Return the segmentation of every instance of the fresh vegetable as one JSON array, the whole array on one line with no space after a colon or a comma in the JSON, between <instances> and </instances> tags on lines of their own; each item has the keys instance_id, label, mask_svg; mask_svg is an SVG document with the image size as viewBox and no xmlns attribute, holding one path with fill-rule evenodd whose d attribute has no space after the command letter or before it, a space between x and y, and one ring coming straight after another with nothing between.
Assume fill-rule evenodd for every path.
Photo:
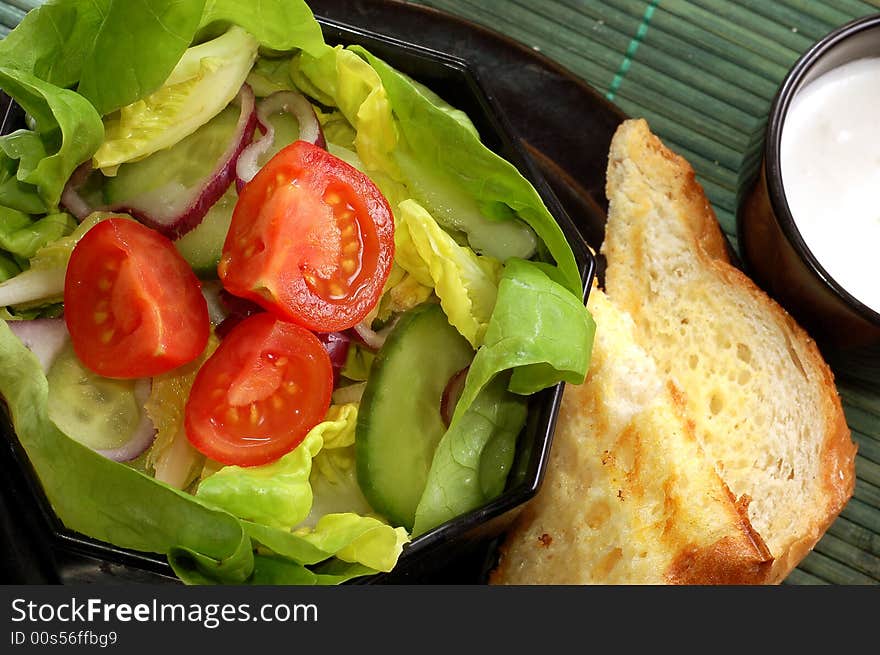
<instances>
[{"instance_id":1,"label":"fresh vegetable","mask_svg":"<svg viewBox=\"0 0 880 655\"><path fill-rule=\"evenodd\" d=\"M326 148L326 142L319 122L313 107L306 97L296 91L277 91L258 103L257 110L257 118L263 133L261 137L246 147L238 159L236 172L239 188L252 179L264 163L261 158L269 159L268 155L273 155L284 145L300 140L308 142L322 148ZM292 116L297 124L297 135L295 139L280 139L276 143L276 130L272 116L279 114Z\"/></svg>"},{"instance_id":2,"label":"fresh vegetable","mask_svg":"<svg viewBox=\"0 0 880 655\"><path fill-rule=\"evenodd\" d=\"M359 482L370 504L397 524L412 528L417 505L422 494L437 444L446 430L440 411L443 391L451 376L467 366L473 357L473 350L468 343L449 323L441 307L435 304L423 304L403 315L374 360L360 406L356 443Z\"/></svg>"},{"instance_id":3,"label":"fresh vegetable","mask_svg":"<svg viewBox=\"0 0 880 655\"><path fill-rule=\"evenodd\" d=\"M144 98L122 107L118 114L104 120L104 140L93 157L93 166L111 175L115 174L116 167L125 162L137 161L165 148L175 145L224 110L240 91L257 55L259 42L245 30L234 26L217 38L188 49L160 88ZM253 95L249 94L250 103L242 101L242 108L252 109ZM243 109L242 114L249 120L252 113Z\"/></svg>"},{"instance_id":4,"label":"fresh vegetable","mask_svg":"<svg viewBox=\"0 0 880 655\"><path fill-rule=\"evenodd\" d=\"M129 461L141 455L154 441L156 429L143 407L150 392L151 383L149 378L118 380L100 376L84 367L69 344L58 355L47 374L49 388L48 403L48 417L67 435L111 459L118 461Z\"/></svg>"},{"instance_id":5,"label":"fresh vegetable","mask_svg":"<svg viewBox=\"0 0 880 655\"><path fill-rule=\"evenodd\" d=\"M121 547L164 554L185 583L333 584L393 568L409 539L492 500L506 487L530 394L561 381L578 382L586 374L592 330L573 253L534 189L509 163L487 150L467 116L362 48L329 47L306 5L299 0L141 0L55 0L34 11L0 45L0 81L27 113L27 129L0 138L0 316L10 319L61 316L56 322L11 320L0 325L0 393L51 505L66 527Z\"/></svg>"},{"instance_id":6,"label":"fresh vegetable","mask_svg":"<svg viewBox=\"0 0 880 655\"><path fill-rule=\"evenodd\" d=\"M212 459L225 464L252 466L273 461L298 446L309 430L322 420L329 406L333 385L332 365L323 344L310 332L294 324L278 320L269 313L261 312L247 318L233 328L197 374L186 407L185 425L188 438L197 449Z\"/></svg>"},{"instance_id":7,"label":"fresh vegetable","mask_svg":"<svg viewBox=\"0 0 880 655\"><path fill-rule=\"evenodd\" d=\"M245 84L236 97L236 103L225 108L207 123L179 142L137 162L120 166L115 175L107 180L102 188L107 203L97 209L127 213L172 239L177 239L199 225L206 214L228 190L235 176L236 165L240 154L252 140L256 124L253 91Z\"/></svg>"},{"instance_id":8,"label":"fresh vegetable","mask_svg":"<svg viewBox=\"0 0 880 655\"><path fill-rule=\"evenodd\" d=\"M375 305L390 271L393 255L393 218L386 200L369 178L323 149L303 141L298 141L276 154L241 191L225 243L218 273L226 289L235 294L253 300L282 317L312 330L328 332L347 329L359 323Z\"/></svg>"},{"instance_id":9,"label":"fresh vegetable","mask_svg":"<svg viewBox=\"0 0 880 655\"><path fill-rule=\"evenodd\" d=\"M41 318L43 319L17 320L9 321L9 327L29 350L38 358L44 373L47 373L58 355L69 342L69 335L64 320L60 318Z\"/></svg>"},{"instance_id":10,"label":"fresh vegetable","mask_svg":"<svg viewBox=\"0 0 880 655\"><path fill-rule=\"evenodd\" d=\"M195 358L203 351L208 339L209 325L206 302L200 291L197 278L170 241L153 230L127 218L112 218L99 223L85 234L74 247L67 268L64 290L65 318L75 353L89 369L105 377L136 378L151 376L170 370Z\"/></svg>"}]
</instances>

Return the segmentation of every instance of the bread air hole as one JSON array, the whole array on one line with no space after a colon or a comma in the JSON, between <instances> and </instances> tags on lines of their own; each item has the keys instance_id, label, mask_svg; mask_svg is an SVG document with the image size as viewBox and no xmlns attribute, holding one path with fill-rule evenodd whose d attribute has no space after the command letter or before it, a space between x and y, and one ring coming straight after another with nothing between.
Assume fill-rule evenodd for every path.
<instances>
[{"instance_id":1,"label":"bread air hole","mask_svg":"<svg viewBox=\"0 0 880 655\"><path fill-rule=\"evenodd\" d=\"M585 518L588 526L592 529L596 530L601 528L608 520L610 518L611 512L610 508L607 502L603 501L598 501L593 503L592 503Z\"/></svg>"},{"instance_id":2,"label":"bread air hole","mask_svg":"<svg viewBox=\"0 0 880 655\"><path fill-rule=\"evenodd\" d=\"M714 416L720 414L724 407L724 400L720 393L714 392L710 399L709 407L710 413Z\"/></svg>"}]
</instances>

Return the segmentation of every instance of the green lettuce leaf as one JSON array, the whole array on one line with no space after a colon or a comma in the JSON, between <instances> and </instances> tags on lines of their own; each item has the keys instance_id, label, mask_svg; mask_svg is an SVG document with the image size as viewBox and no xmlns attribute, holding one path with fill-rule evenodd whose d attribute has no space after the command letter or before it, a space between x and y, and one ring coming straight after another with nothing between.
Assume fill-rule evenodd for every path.
<instances>
[{"instance_id":1,"label":"green lettuce leaf","mask_svg":"<svg viewBox=\"0 0 880 655\"><path fill-rule=\"evenodd\" d=\"M199 26L205 27L217 23L238 25L254 36L264 47L278 51L301 49L313 56L320 57L330 48L325 44L321 29L307 3L302 0L260 0L256 2L243 2L239 0L207 0Z\"/></svg>"},{"instance_id":2,"label":"green lettuce leaf","mask_svg":"<svg viewBox=\"0 0 880 655\"><path fill-rule=\"evenodd\" d=\"M297 448L271 463L252 467L225 466L201 481L195 495L241 518L272 526L289 528L303 521L308 514L312 503L312 494L309 478L313 458L322 445L322 437L313 430Z\"/></svg>"},{"instance_id":3,"label":"green lettuce leaf","mask_svg":"<svg viewBox=\"0 0 880 655\"><path fill-rule=\"evenodd\" d=\"M0 248L21 258L28 259L34 256L39 249L71 233L77 226L75 219L67 213L57 213L34 219L28 215L8 208L0 206Z\"/></svg>"},{"instance_id":4,"label":"green lettuce leaf","mask_svg":"<svg viewBox=\"0 0 880 655\"><path fill-rule=\"evenodd\" d=\"M0 321L0 394L5 399L15 432L28 457L56 514L67 528L120 547L146 552L164 553L179 579L190 584L334 584L393 567L408 537L405 532L371 517L344 515L329 516L313 528L304 528L298 533L241 520L200 498L158 482L135 469L109 460L64 435L47 417L47 381L38 360L11 331L5 321Z\"/></svg>"},{"instance_id":5,"label":"green lettuce leaf","mask_svg":"<svg viewBox=\"0 0 880 655\"><path fill-rule=\"evenodd\" d=\"M56 303L62 300L67 263L74 247L83 234L98 222L107 218L112 214L95 212L81 223L69 234L50 241L38 249L31 258L27 269L0 283L0 306L46 304Z\"/></svg>"},{"instance_id":6,"label":"green lettuce leaf","mask_svg":"<svg viewBox=\"0 0 880 655\"><path fill-rule=\"evenodd\" d=\"M501 494L513 461L517 438L525 423L527 415L526 400L507 391L507 375L499 375L485 386L470 405L449 428L438 445L428 475L426 486L416 509L413 536L422 534L446 521L476 508Z\"/></svg>"},{"instance_id":7,"label":"green lettuce leaf","mask_svg":"<svg viewBox=\"0 0 880 655\"><path fill-rule=\"evenodd\" d=\"M463 390L453 416L452 425L461 419L483 388L499 373L512 368L508 389L515 393L527 395L560 382L580 384L584 381L590 360L595 327L594 321L582 302L546 274L539 265L529 261L512 259L507 262L499 286L497 302L485 335L484 344L477 352L469 370Z\"/></svg>"},{"instance_id":8,"label":"green lettuce leaf","mask_svg":"<svg viewBox=\"0 0 880 655\"><path fill-rule=\"evenodd\" d=\"M93 165L112 176L120 163L140 160L159 150L175 145L224 110L238 93L257 56L259 42L242 28L234 26L226 32L212 40L187 49L164 84L152 93L121 108L119 112L105 119L105 137L93 158Z\"/></svg>"},{"instance_id":9,"label":"green lettuce leaf","mask_svg":"<svg viewBox=\"0 0 880 655\"><path fill-rule=\"evenodd\" d=\"M450 322L476 349L481 344L494 308L502 266L498 260L487 255L480 256L468 247L460 246L448 233L444 231L424 208L412 199L403 202L398 206L399 216L395 237L397 263L423 285L433 287Z\"/></svg>"},{"instance_id":10,"label":"green lettuce leaf","mask_svg":"<svg viewBox=\"0 0 880 655\"><path fill-rule=\"evenodd\" d=\"M180 549L211 563L213 578L230 583L246 581L253 567L252 550L247 546L248 538L237 519L226 512L210 507L183 493L156 481L131 468L105 458L66 436L49 420L47 412L47 381L38 360L11 331L5 321L0 321L0 394L5 399L15 432L42 484L43 489L54 511L67 528L118 546L146 552L163 553Z\"/></svg>"},{"instance_id":11,"label":"green lettuce leaf","mask_svg":"<svg viewBox=\"0 0 880 655\"><path fill-rule=\"evenodd\" d=\"M99 30L94 34L90 51L82 64L77 92L91 102L101 117L152 93L161 86L191 43L202 18L205 0L112 0L101 20Z\"/></svg>"},{"instance_id":12,"label":"green lettuce leaf","mask_svg":"<svg viewBox=\"0 0 880 655\"><path fill-rule=\"evenodd\" d=\"M50 0L28 12L20 22L0 43L0 65L30 73L43 80L59 87L73 87L80 78L83 63L89 55L102 23L108 13L113 0Z\"/></svg>"},{"instance_id":13,"label":"green lettuce leaf","mask_svg":"<svg viewBox=\"0 0 880 655\"><path fill-rule=\"evenodd\" d=\"M16 179L20 184L33 186L46 208L57 208L65 184L76 167L88 159L100 144L103 137L103 127L100 117L90 103L75 92L55 86L28 73L10 68L0 68L0 87L16 100L32 118L35 125L33 130L18 130L0 138L0 147L3 159L18 161ZM16 208L15 195L23 189L16 185L11 198L0 195L0 205Z\"/></svg>"},{"instance_id":14,"label":"green lettuce leaf","mask_svg":"<svg viewBox=\"0 0 880 655\"><path fill-rule=\"evenodd\" d=\"M264 465L249 467L225 466L202 480L196 492L197 496L247 521L288 529L301 525L314 526L326 514L337 512L354 512L373 513L358 487L354 473L354 440L357 411L357 404L331 405L324 421L312 428L299 446L275 461Z\"/></svg>"},{"instance_id":15,"label":"green lettuce leaf","mask_svg":"<svg viewBox=\"0 0 880 655\"><path fill-rule=\"evenodd\" d=\"M562 274L566 287L579 299L583 290L579 271L571 249L561 229L530 182L510 163L483 145L475 132L451 114L446 106L433 104L431 96L420 93L420 88L406 76L362 48L352 47L354 51L364 57L378 74L393 109L397 127L408 148L404 152L413 158L425 175L431 175L433 187L439 180L463 191L478 203L487 223L474 224L484 231L482 245L488 248L494 235L493 226L517 218L529 225L543 242ZM444 210L436 211L429 201L425 205L439 221ZM466 224L464 231L475 229Z\"/></svg>"}]
</instances>

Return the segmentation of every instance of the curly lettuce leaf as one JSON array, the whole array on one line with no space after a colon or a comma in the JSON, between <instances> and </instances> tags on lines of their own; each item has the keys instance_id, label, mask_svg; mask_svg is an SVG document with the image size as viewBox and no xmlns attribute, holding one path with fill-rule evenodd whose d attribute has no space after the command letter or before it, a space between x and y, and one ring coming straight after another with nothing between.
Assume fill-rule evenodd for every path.
<instances>
[{"instance_id":1,"label":"curly lettuce leaf","mask_svg":"<svg viewBox=\"0 0 880 655\"><path fill-rule=\"evenodd\" d=\"M372 572L389 571L395 566L405 544L409 542L409 535L403 527L392 527L378 518L347 512L328 514L322 517L313 528L304 527L293 531L274 530L258 524L246 523L246 528L252 539L274 553L304 564L316 564L334 557L339 560L368 567Z\"/></svg>"},{"instance_id":2,"label":"curly lettuce leaf","mask_svg":"<svg viewBox=\"0 0 880 655\"><path fill-rule=\"evenodd\" d=\"M38 250L57 240L70 234L77 226L75 219L69 214L62 212L34 218L24 213L5 207L0 206L0 249L24 259L31 259Z\"/></svg>"},{"instance_id":3,"label":"curly lettuce leaf","mask_svg":"<svg viewBox=\"0 0 880 655\"><path fill-rule=\"evenodd\" d=\"M249 467L225 466L202 480L196 492L197 496L247 521L282 528L313 526L326 514L336 512L352 512L373 513L357 485L354 473L354 439L357 411L357 404L332 405L324 421L312 428L298 447L275 461L264 465Z\"/></svg>"},{"instance_id":4,"label":"curly lettuce leaf","mask_svg":"<svg viewBox=\"0 0 880 655\"><path fill-rule=\"evenodd\" d=\"M231 27L228 31L212 40L187 49L164 84L152 93L121 108L119 112L105 119L105 139L93 156L93 165L112 175L121 163L138 161L153 153L176 144L224 110L238 93L249 73L258 53L259 42L240 27Z\"/></svg>"},{"instance_id":5,"label":"curly lettuce leaf","mask_svg":"<svg viewBox=\"0 0 880 655\"><path fill-rule=\"evenodd\" d=\"M271 463L252 467L225 466L200 482L196 496L224 509L241 518L275 527L291 527L305 519L312 505L312 492L309 480L313 458L322 445L322 437L313 430L297 448Z\"/></svg>"},{"instance_id":6,"label":"curly lettuce leaf","mask_svg":"<svg viewBox=\"0 0 880 655\"><path fill-rule=\"evenodd\" d=\"M68 234L53 240L38 248L29 261L27 269L0 283L0 307L15 306L30 306L52 304L62 300L67 263L74 247L83 234L98 222L107 218L111 214L96 212L87 218Z\"/></svg>"},{"instance_id":7,"label":"curly lettuce leaf","mask_svg":"<svg viewBox=\"0 0 880 655\"><path fill-rule=\"evenodd\" d=\"M396 257L397 263L411 274L419 284L433 288L450 323L476 348L481 344L494 308L502 266L498 260L486 255L480 256L468 247L461 246L439 226L428 211L412 199L403 202L398 206L399 218L395 233Z\"/></svg>"},{"instance_id":8,"label":"curly lettuce leaf","mask_svg":"<svg viewBox=\"0 0 880 655\"><path fill-rule=\"evenodd\" d=\"M0 68L0 87L20 104L32 119L34 130L21 129L0 138L0 156L6 163L0 169L10 171L9 161L17 162L15 178L19 184L9 188L13 193L0 195L0 205L29 211L16 203L17 194L30 186L43 204L45 211L57 208L65 184L77 166L88 159L100 144L103 137L103 125L97 112L87 100L71 90L58 87L42 80L29 73L9 68ZM0 189L6 191L9 181L7 177Z\"/></svg>"}]
</instances>

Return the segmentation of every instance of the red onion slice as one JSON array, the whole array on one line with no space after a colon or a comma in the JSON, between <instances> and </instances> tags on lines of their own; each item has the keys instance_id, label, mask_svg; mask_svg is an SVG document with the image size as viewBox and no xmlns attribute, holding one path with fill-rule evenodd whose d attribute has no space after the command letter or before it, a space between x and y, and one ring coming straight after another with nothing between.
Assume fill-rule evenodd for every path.
<instances>
[{"instance_id":1,"label":"red onion slice","mask_svg":"<svg viewBox=\"0 0 880 655\"><path fill-rule=\"evenodd\" d=\"M321 126L313 107L305 96L295 91L279 91L270 95L258 103L256 112L258 122L263 133L261 137L246 147L239 157L236 167L237 184L239 190L256 175L260 167L258 159L274 145L275 132L270 120L270 116L277 113L284 112L292 114L299 124L299 139L326 149L326 143Z\"/></svg>"},{"instance_id":2,"label":"red onion slice","mask_svg":"<svg viewBox=\"0 0 880 655\"><path fill-rule=\"evenodd\" d=\"M256 125L255 99L252 89L246 83L241 89L236 99L240 108L239 118L233 136L225 152L219 159L216 167L203 181L188 193L189 198L183 210L173 214L165 214L152 208L115 206L110 209L114 211L125 211L144 223L172 239L178 238L196 227L208 211L225 192L234 179L237 161L241 153L252 140Z\"/></svg>"},{"instance_id":3,"label":"red onion slice","mask_svg":"<svg viewBox=\"0 0 880 655\"><path fill-rule=\"evenodd\" d=\"M65 186L60 199L62 206L75 217L80 221L84 220L93 210L85 200L79 195L79 189L86 180L93 169L90 161L86 161L77 168L71 176Z\"/></svg>"},{"instance_id":4,"label":"red onion slice","mask_svg":"<svg viewBox=\"0 0 880 655\"><path fill-rule=\"evenodd\" d=\"M42 319L22 320L11 320L7 322L12 332L17 335L26 347L31 350L40 362L45 374L48 371L57 356L64 347L69 337L65 321L61 318L46 318Z\"/></svg>"},{"instance_id":5,"label":"red onion slice","mask_svg":"<svg viewBox=\"0 0 880 655\"><path fill-rule=\"evenodd\" d=\"M257 124L254 93L246 83L241 89L235 101L241 109L233 135L226 150L218 160L214 169L198 184L171 198L162 189L152 192L148 200L142 199L135 204L129 202L89 207L76 191L91 171L90 167L83 174L78 168L65 189L64 206L80 219L93 211L106 211L126 213L171 239L177 239L193 229L200 223L208 211L226 191L235 177L236 164L241 153L251 141Z\"/></svg>"},{"instance_id":6,"label":"red onion slice","mask_svg":"<svg viewBox=\"0 0 880 655\"><path fill-rule=\"evenodd\" d=\"M340 332L331 332L329 333L316 333L317 338L321 341L328 353L333 370L334 382L334 387L339 384L342 369L346 363L350 345L350 338L347 334Z\"/></svg>"},{"instance_id":7,"label":"red onion slice","mask_svg":"<svg viewBox=\"0 0 880 655\"><path fill-rule=\"evenodd\" d=\"M143 408L150 394L152 385L151 378L141 378L135 381L134 395L138 405L141 409L141 419L126 443L114 449L95 449L98 453L112 460L119 462L131 461L146 451L154 442L156 435L156 429L148 414Z\"/></svg>"},{"instance_id":8,"label":"red onion slice","mask_svg":"<svg viewBox=\"0 0 880 655\"><path fill-rule=\"evenodd\" d=\"M458 401L464 388L469 367L466 367L452 376L445 387L441 397L440 411L442 420L448 429Z\"/></svg>"}]
</instances>

